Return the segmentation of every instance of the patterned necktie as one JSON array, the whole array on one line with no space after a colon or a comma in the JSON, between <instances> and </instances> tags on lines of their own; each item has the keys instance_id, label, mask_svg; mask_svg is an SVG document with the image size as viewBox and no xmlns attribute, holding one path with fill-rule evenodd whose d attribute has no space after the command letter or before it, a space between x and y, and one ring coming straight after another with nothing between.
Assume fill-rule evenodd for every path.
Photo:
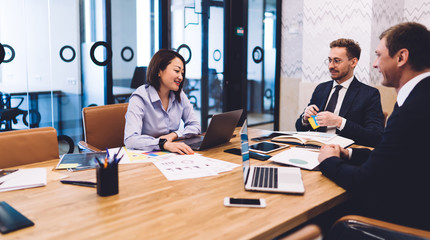
<instances>
[{"instance_id":1,"label":"patterned necktie","mask_svg":"<svg viewBox=\"0 0 430 240\"><path fill-rule=\"evenodd\" d=\"M338 85L334 88L336 88L331 97L329 101L325 110L327 111L334 112L338 99L339 92L342 87L341 85Z\"/></svg>"}]
</instances>

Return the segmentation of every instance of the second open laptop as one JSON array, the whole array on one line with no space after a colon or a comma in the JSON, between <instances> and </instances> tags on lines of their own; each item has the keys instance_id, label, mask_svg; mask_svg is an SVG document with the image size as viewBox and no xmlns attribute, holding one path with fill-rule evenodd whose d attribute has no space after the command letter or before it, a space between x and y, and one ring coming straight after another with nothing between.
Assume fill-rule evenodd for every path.
<instances>
[{"instance_id":1,"label":"second open laptop","mask_svg":"<svg viewBox=\"0 0 430 240\"><path fill-rule=\"evenodd\" d=\"M241 145L241 150L245 190L255 191L276 192L286 193L303 194L304 192L304 188L300 168L292 167L279 167L257 166L251 166L251 162L249 156L249 148L247 126L247 122L246 119L240 131Z\"/></svg>"},{"instance_id":2,"label":"second open laptop","mask_svg":"<svg viewBox=\"0 0 430 240\"><path fill-rule=\"evenodd\" d=\"M227 142L230 140L242 114L242 109L237 110L213 115L208 128L205 135L187 139L185 139L182 141L189 146L194 150L202 150Z\"/></svg>"}]
</instances>

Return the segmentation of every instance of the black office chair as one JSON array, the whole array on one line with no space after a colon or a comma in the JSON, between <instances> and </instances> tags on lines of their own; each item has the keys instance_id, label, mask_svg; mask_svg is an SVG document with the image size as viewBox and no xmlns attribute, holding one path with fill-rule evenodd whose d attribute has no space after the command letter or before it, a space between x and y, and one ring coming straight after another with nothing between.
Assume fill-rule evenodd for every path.
<instances>
[{"instance_id":1,"label":"black office chair","mask_svg":"<svg viewBox=\"0 0 430 240\"><path fill-rule=\"evenodd\" d=\"M130 87L136 89L142 85L146 83L146 77L147 67L137 66L135 69L134 73L132 78L131 85Z\"/></svg>"},{"instance_id":2,"label":"black office chair","mask_svg":"<svg viewBox=\"0 0 430 240\"><path fill-rule=\"evenodd\" d=\"M27 111L19 109L24 99L23 97L15 97L20 100L16 107L11 108L11 102L12 96L11 98L10 94L0 92L0 131L6 131L13 130L12 125L18 123L17 117L22 114L22 120L25 125L31 128L38 127L41 120L41 116L38 111L32 110ZM28 114L31 120L30 126L27 119ZM3 127L4 124L4 129Z\"/></svg>"}]
</instances>

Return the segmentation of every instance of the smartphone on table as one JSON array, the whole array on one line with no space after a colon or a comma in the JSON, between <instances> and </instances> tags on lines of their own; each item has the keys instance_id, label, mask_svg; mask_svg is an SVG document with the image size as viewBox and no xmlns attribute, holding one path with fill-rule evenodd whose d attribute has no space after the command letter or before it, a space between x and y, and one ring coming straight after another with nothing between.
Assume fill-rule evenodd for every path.
<instances>
[{"instance_id":1,"label":"smartphone on table","mask_svg":"<svg viewBox=\"0 0 430 240\"><path fill-rule=\"evenodd\" d=\"M249 207L262 208L266 207L266 204L265 199L260 198L258 199L243 198L239 198L225 197L224 200L224 206L233 207Z\"/></svg>"}]
</instances>

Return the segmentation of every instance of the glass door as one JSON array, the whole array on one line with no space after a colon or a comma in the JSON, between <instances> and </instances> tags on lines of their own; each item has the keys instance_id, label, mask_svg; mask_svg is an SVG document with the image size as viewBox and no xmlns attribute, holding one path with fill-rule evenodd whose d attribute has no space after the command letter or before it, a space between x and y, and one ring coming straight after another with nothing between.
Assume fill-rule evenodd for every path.
<instances>
[{"instance_id":1,"label":"glass door","mask_svg":"<svg viewBox=\"0 0 430 240\"><path fill-rule=\"evenodd\" d=\"M191 0L171 0L171 48L179 52L186 59L186 82L184 90L194 107L201 117L202 130L205 131L208 125L208 120L213 114L222 112L223 108L222 94L223 90L224 38L224 14L223 1Z\"/></svg>"},{"instance_id":2,"label":"glass door","mask_svg":"<svg viewBox=\"0 0 430 240\"><path fill-rule=\"evenodd\" d=\"M75 108L76 95L80 95L79 46L79 1L55 1L51 0L43 1L20 0L14 1L0 0L0 41L5 51L5 57L0 65L0 85L1 99L0 103L1 119L1 130L21 129L39 127L51 126L57 129L58 134L74 135L74 131L69 131L68 125L63 123L80 115L80 109ZM69 111L62 111L63 108L69 108Z\"/></svg>"},{"instance_id":3,"label":"glass door","mask_svg":"<svg viewBox=\"0 0 430 240\"><path fill-rule=\"evenodd\" d=\"M276 0L248 0L248 55L247 66L248 71L247 75L248 79L248 98L247 102L248 118L248 124L253 125L267 123L271 123L274 121L275 91L276 55L276 17L277 15Z\"/></svg>"},{"instance_id":4,"label":"glass door","mask_svg":"<svg viewBox=\"0 0 430 240\"><path fill-rule=\"evenodd\" d=\"M137 0L130 0L126 1L120 0L111 0L112 8L111 12L112 49L113 53L112 64L113 94L113 99L115 103L128 101L128 97L140 86L146 82L146 69L153 54L159 49L158 42L159 23L158 19L159 5L159 1Z\"/></svg>"},{"instance_id":5,"label":"glass door","mask_svg":"<svg viewBox=\"0 0 430 240\"><path fill-rule=\"evenodd\" d=\"M112 76L111 72L113 52L112 51L110 30L111 0L81 0L81 28L82 32L81 36L82 86L83 94L82 99L84 107L96 105L104 105L108 103L109 98L112 98Z\"/></svg>"}]
</instances>

